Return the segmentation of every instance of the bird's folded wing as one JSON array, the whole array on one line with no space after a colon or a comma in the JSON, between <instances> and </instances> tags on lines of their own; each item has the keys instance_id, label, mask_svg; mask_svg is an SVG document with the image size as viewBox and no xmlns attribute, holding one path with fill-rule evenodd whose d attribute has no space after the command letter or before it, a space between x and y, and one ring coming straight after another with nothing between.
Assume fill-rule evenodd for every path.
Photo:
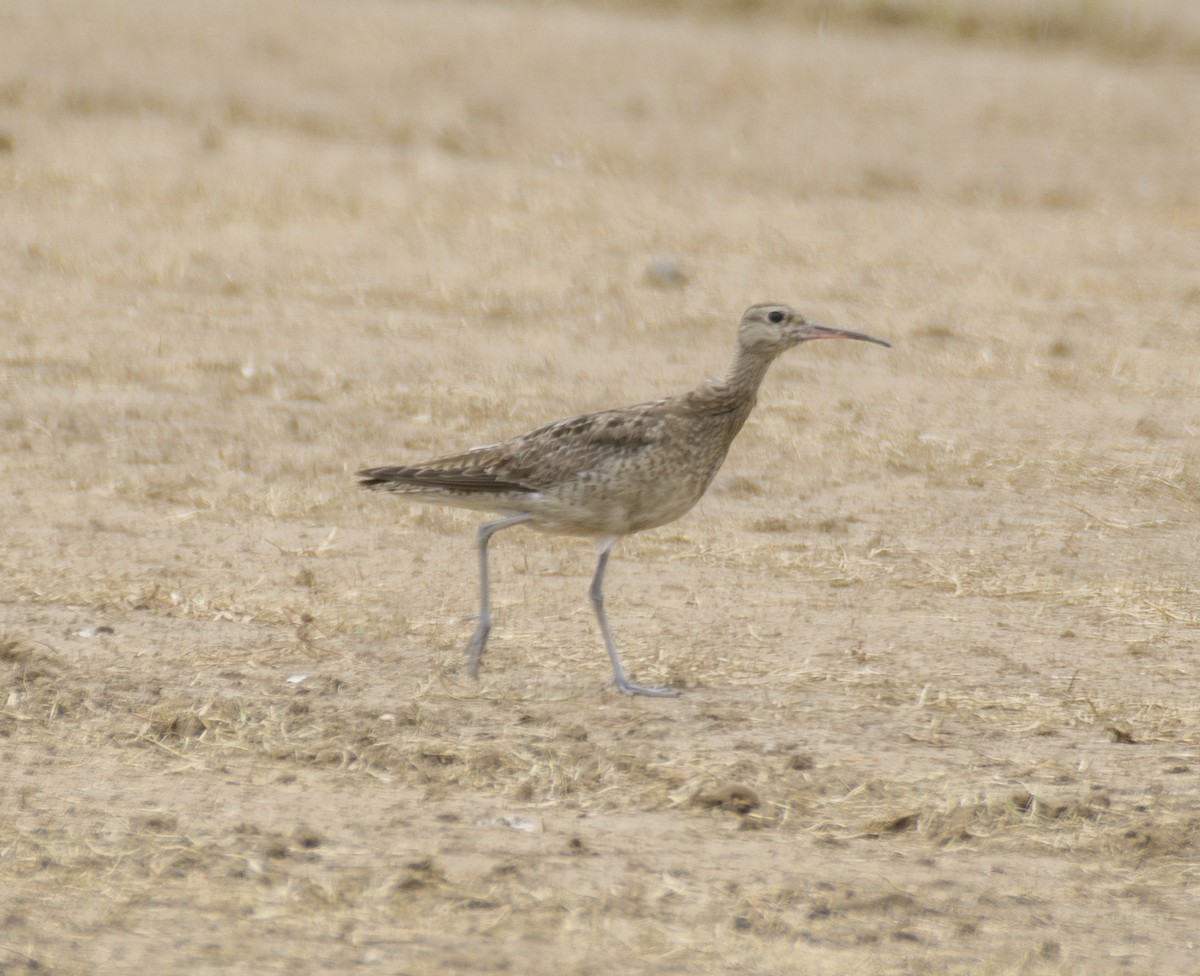
<instances>
[{"instance_id":1,"label":"bird's folded wing","mask_svg":"<svg viewBox=\"0 0 1200 976\"><path fill-rule=\"evenodd\" d=\"M408 465L365 469L357 473L362 487L399 491L438 490L477 493L536 492L552 488L616 459L634 456L660 440L664 419L658 402L619 410L599 412L558 421L506 441Z\"/></svg>"},{"instance_id":2,"label":"bird's folded wing","mask_svg":"<svg viewBox=\"0 0 1200 976\"><path fill-rule=\"evenodd\" d=\"M492 493L531 492L537 489L514 480L509 472L502 472L484 462L471 451L460 455L450 456L412 465L372 468L357 472L360 487L402 491L406 490L419 491L423 490Z\"/></svg>"}]
</instances>

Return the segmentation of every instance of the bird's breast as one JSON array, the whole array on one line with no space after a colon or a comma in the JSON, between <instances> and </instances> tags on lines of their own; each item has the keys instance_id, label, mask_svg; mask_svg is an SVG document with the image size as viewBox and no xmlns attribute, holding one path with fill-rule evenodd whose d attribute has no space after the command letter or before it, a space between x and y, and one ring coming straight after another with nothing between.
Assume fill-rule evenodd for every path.
<instances>
[{"instance_id":1,"label":"bird's breast","mask_svg":"<svg viewBox=\"0 0 1200 976\"><path fill-rule=\"evenodd\" d=\"M529 508L535 512L533 527L545 532L605 536L621 536L666 524L679 518L692 508L703 494L713 474L708 466L643 464L632 462L609 465L599 470L582 472L569 482L536 493L529 501Z\"/></svg>"}]
</instances>

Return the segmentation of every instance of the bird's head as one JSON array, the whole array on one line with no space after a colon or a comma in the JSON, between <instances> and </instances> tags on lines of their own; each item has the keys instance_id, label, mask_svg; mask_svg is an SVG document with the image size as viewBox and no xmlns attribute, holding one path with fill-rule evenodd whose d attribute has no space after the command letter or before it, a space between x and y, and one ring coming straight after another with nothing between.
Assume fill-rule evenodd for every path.
<instances>
[{"instance_id":1,"label":"bird's head","mask_svg":"<svg viewBox=\"0 0 1200 976\"><path fill-rule=\"evenodd\" d=\"M802 342L818 339L840 338L862 340L886 346L890 343L863 333L833 328L807 321L801 313L786 305L769 303L755 305L746 310L741 320L738 331L738 343L742 350L775 355Z\"/></svg>"}]
</instances>

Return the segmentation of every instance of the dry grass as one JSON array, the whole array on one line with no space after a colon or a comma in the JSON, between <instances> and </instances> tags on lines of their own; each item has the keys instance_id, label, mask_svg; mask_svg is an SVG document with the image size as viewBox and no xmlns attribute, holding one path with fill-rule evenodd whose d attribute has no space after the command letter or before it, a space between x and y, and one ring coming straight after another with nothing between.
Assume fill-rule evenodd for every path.
<instances>
[{"instance_id":1,"label":"dry grass","mask_svg":"<svg viewBox=\"0 0 1200 976\"><path fill-rule=\"evenodd\" d=\"M592 6L613 10L652 11L660 15L685 13L733 20L758 19L834 29L918 30L959 40L1008 43L1024 46L1083 47L1111 55L1135 58L1172 57L1189 60L1200 58L1200 16L1188 0L957 0L589 0Z\"/></svg>"},{"instance_id":2,"label":"dry grass","mask_svg":"<svg viewBox=\"0 0 1200 976\"><path fill-rule=\"evenodd\" d=\"M0 281L0 444L6 476L0 556L0 972L382 972L1041 973L1187 972L1194 964L1200 681L1195 677L1198 369L1188 353L1200 319L1193 253L1200 199L1195 19L1189 4L958 2L688 5L589 5L223 3L164 10L140 0L106 0L84 14L63 1L0 12L0 162L6 275ZM624 701L603 690L608 671L585 597L592 555L579 541L512 535L493 547L498 624L480 685L460 674L475 592L471 515L407 508L352 490L354 468L481 442L575 411L648 398L722 369L741 308L771 298L893 340L892 350L817 347L780 362L710 496L686 520L625 542L610 575L610 613L636 677L685 689L679 701Z\"/></svg>"}]
</instances>

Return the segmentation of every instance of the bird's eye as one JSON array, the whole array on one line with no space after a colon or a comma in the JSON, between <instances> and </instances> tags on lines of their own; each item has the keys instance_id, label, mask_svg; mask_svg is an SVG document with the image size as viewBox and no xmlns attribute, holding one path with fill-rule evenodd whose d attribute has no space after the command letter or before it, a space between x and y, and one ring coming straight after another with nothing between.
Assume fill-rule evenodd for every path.
<instances>
[{"instance_id":1,"label":"bird's eye","mask_svg":"<svg viewBox=\"0 0 1200 976\"><path fill-rule=\"evenodd\" d=\"M776 324L781 323L785 317L785 313L781 310L776 309L771 311L768 315L769 322Z\"/></svg>"}]
</instances>

